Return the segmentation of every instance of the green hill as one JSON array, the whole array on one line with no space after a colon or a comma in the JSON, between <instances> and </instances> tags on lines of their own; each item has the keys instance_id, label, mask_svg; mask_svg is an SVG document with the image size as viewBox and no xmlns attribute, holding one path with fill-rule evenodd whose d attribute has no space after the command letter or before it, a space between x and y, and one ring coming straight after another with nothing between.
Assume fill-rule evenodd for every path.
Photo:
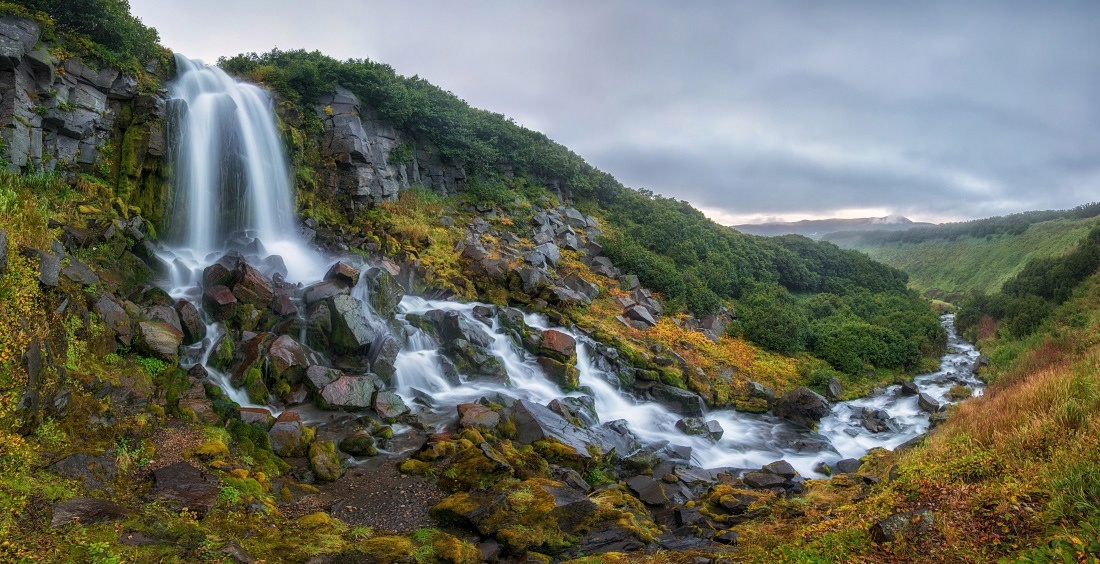
<instances>
[{"instance_id":1,"label":"green hill","mask_svg":"<svg viewBox=\"0 0 1100 564\"><path fill-rule=\"evenodd\" d=\"M843 248L861 251L874 259L904 271L909 275L909 287L927 296L955 301L974 292L991 293L999 291L1005 282L1020 272L1030 259L1059 255L1075 245L1096 222L1096 217L1082 218L1061 217L1025 225L1023 229L1003 230L986 234L951 233L952 227L921 228L926 236L904 238L899 234L893 237L871 236L860 233L841 233L829 235L828 239Z\"/></svg>"}]
</instances>

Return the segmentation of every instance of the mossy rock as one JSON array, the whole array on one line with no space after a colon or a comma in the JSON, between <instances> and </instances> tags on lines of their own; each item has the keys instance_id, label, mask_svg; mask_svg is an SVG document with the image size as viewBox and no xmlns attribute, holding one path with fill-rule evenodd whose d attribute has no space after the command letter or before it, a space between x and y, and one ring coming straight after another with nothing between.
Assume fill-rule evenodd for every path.
<instances>
[{"instance_id":1,"label":"mossy rock","mask_svg":"<svg viewBox=\"0 0 1100 564\"><path fill-rule=\"evenodd\" d=\"M536 360L548 378L557 384L565 391L574 391L579 385L579 370L573 365L564 363L554 358L546 356L541 356Z\"/></svg>"},{"instance_id":2,"label":"mossy rock","mask_svg":"<svg viewBox=\"0 0 1100 564\"><path fill-rule=\"evenodd\" d=\"M316 441L309 446L309 458L312 471L317 478L324 481L332 482L338 480L344 473L344 468L336 452L335 444L330 441Z\"/></svg>"},{"instance_id":3,"label":"mossy rock","mask_svg":"<svg viewBox=\"0 0 1100 564\"><path fill-rule=\"evenodd\" d=\"M376 446L374 437L365 431L361 430L347 437L340 442L339 449L353 456L375 456L378 452Z\"/></svg>"}]
</instances>

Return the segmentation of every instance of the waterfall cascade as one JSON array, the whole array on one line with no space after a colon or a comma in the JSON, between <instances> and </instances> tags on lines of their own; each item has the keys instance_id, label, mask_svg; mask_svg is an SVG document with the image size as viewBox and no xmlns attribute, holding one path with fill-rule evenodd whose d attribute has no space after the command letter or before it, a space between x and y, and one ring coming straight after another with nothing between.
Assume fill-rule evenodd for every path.
<instances>
[{"instance_id":1,"label":"waterfall cascade","mask_svg":"<svg viewBox=\"0 0 1100 564\"><path fill-rule=\"evenodd\" d=\"M219 69L177 56L180 73L172 92L176 113L173 156L176 195L172 226L172 245L160 254L170 274L165 284L173 297L192 301L207 321L205 338L185 352L183 365L203 364L210 378L240 404L279 412L283 405L256 406L230 382L228 375L208 365L215 342L225 331L202 311L202 272L229 250L239 251L262 274L292 283L320 281L332 261L304 244L297 231L291 179L269 96L261 88L236 82ZM873 446L893 447L928 429L928 416L917 407L917 398L900 394L895 386L873 397L835 404L816 432L797 428L771 416L718 411L706 415L725 430L719 441L685 434L676 426L682 416L657 403L642 401L619 387L617 376L600 369L592 358L595 344L583 334L557 327L576 340L581 389L567 393L545 377L535 360L502 329L498 319L477 318L472 313L476 304L427 300L407 295L401 302L397 322L403 322L406 315L441 310L455 312L486 331L493 341L486 349L507 370L506 382L447 378L442 369L439 342L410 324L393 331L404 345L395 359L393 385L410 405L417 405L421 419L435 426L454 425L456 405L496 394L543 404L569 396L592 405L597 419L590 427L626 429L636 444L690 447L690 461L700 466L749 468L784 458L807 476L817 462L860 456ZM916 378L919 386L937 401L948 402L947 391L954 382L981 388L971 369L978 353L955 334L950 315L943 320L952 338L941 371ZM897 425L884 432L870 433L859 421L864 408L886 411ZM350 293L364 304L364 313L375 332L393 330L369 308L368 288L361 282ZM534 329L550 329L545 317L529 314L524 321ZM301 285L292 302L302 312Z\"/></svg>"}]
</instances>

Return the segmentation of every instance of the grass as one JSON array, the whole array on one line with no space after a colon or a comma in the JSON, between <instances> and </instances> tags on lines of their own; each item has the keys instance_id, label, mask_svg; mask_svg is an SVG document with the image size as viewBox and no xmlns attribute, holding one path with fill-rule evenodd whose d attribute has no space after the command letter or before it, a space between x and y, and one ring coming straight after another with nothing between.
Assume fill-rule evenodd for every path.
<instances>
[{"instance_id":1,"label":"grass","mask_svg":"<svg viewBox=\"0 0 1100 564\"><path fill-rule=\"evenodd\" d=\"M1079 220L1060 219L1034 224L1021 235L1003 235L984 238L963 237L953 241L935 240L914 244L891 243L883 246L837 241L839 245L864 252L876 260L903 270L909 275L911 288L931 297L942 297L952 302L959 297L974 292L993 293L1000 290L1003 283L1018 273L1030 259L1061 254L1079 242L1096 222L1095 218Z\"/></svg>"}]
</instances>

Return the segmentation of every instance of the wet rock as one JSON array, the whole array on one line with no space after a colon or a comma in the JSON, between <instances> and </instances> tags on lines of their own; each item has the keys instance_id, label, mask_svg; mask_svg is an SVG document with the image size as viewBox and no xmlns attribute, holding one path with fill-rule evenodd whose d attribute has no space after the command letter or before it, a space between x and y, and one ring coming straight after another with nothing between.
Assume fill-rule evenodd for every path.
<instances>
[{"instance_id":1,"label":"wet rock","mask_svg":"<svg viewBox=\"0 0 1100 564\"><path fill-rule=\"evenodd\" d=\"M273 452L278 455L286 457L303 456L308 445L308 437L305 432L305 428L298 413L291 411L284 411L279 417L268 432Z\"/></svg>"},{"instance_id":2,"label":"wet rock","mask_svg":"<svg viewBox=\"0 0 1100 564\"><path fill-rule=\"evenodd\" d=\"M635 495L642 501L648 505L655 506L659 506L667 504L670 500L666 494L663 484L648 476L640 475L627 480L626 484Z\"/></svg>"},{"instance_id":3,"label":"wet rock","mask_svg":"<svg viewBox=\"0 0 1100 564\"><path fill-rule=\"evenodd\" d=\"M305 288L302 292L302 299L305 305L309 306L335 296L340 295L345 295L349 293L348 287L332 281L323 281L311 285Z\"/></svg>"},{"instance_id":4,"label":"wet rock","mask_svg":"<svg viewBox=\"0 0 1100 564\"><path fill-rule=\"evenodd\" d=\"M319 365L314 365L307 368L306 373L306 382L313 390L318 391L322 390L331 383L343 376L342 372L338 370Z\"/></svg>"},{"instance_id":5,"label":"wet rock","mask_svg":"<svg viewBox=\"0 0 1100 564\"><path fill-rule=\"evenodd\" d=\"M771 473L788 479L792 479L799 474L788 461L780 460L766 465L761 468L762 471Z\"/></svg>"},{"instance_id":6,"label":"wet rock","mask_svg":"<svg viewBox=\"0 0 1100 564\"><path fill-rule=\"evenodd\" d=\"M349 295L337 295L330 299L332 318L332 328L331 343L336 352L349 353L360 352L368 347L376 338L376 334L363 310L363 305L361 301Z\"/></svg>"},{"instance_id":7,"label":"wet rock","mask_svg":"<svg viewBox=\"0 0 1100 564\"><path fill-rule=\"evenodd\" d=\"M263 408L257 408L241 407L239 410L240 416L240 420L245 423L262 427L264 430L268 430L274 423L274 419L269 411Z\"/></svg>"},{"instance_id":8,"label":"wet rock","mask_svg":"<svg viewBox=\"0 0 1100 564\"><path fill-rule=\"evenodd\" d=\"M136 339L136 346L141 352L168 362L175 362L179 348L184 338L183 332L167 323L155 321L144 321L138 323Z\"/></svg>"},{"instance_id":9,"label":"wet rock","mask_svg":"<svg viewBox=\"0 0 1100 564\"><path fill-rule=\"evenodd\" d=\"M520 443L526 445L545 438L553 438L566 445L573 448L580 457L589 458L587 447L591 441L589 435L546 407L526 400L519 400L508 410L517 429L516 440Z\"/></svg>"},{"instance_id":10,"label":"wet rock","mask_svg":"<svg viewBox=\"0 0 1100 564\"><path fill-rule=\"evenodd\" d=\"M713 441L719 441L724 432L718 421L708 421L701 417L689 417L677 421L676 427L686 434L705 437Z\"/></svg>"},{"instance_id":11,"label":"wet rock","mask_svg":"<svg viewBox=\"0 0 1100 564\"><path fill-rule=\"evenodd\" d=\"M176 302L175 306L185 338L183 343L189 345L201 341L206 335L206 327L196 306L189 301L181 299Z\"/></svg>"},{"instance_id":12,"label":"wet rock","mask_svg":"<svg viewBox=\"0 0 1100 564\"><path fill-rule=\"evenodd\" d=\"M311 361L312 352L287 335L281 335L270 344L267 353L268 358L267 367L270 378L281 379L291 383L295 383L301 380L309 367L315 363Z\"/></svg>"},{"instance_id":13,"label":"wet rock","mask_svg":"<svg viewBox=\"0 0 1100 564\"><path fill-rule=\"evenodd\" d=\"M835 473L855 473L862 465L862 461L850 458L838 461L834 466L833 469Z\"/></svg>"},{"instance_id":14,"label":"wet rock","mask_svg":"<svg viewBox=\"0 0 1100 564\"><path fill-rule=\"evenodd\" d=\"M339 458L336 453L336 447L331 441L316 441L309 446L309 453L310 467L313 472L315 477L322 481L333 482L339 479L344 473L344 469Z\"/></svg>"},{"instance_id":15,"label":"wet rock","mask_svg":"<svg viewBox=\"0 0 1100 564\"><path fill-rule=\"evenodd\" d=\"M591 396L571 396L555 400L561 402L580 422L586 426L593 426L598 425L600 421L595 406L595 399Z\"/></svg>"},{"instance_id":16,"label":"wet rock","mask_svg":"<svg viewBox=\"0 0 1100 564\"><path fill-rule=\"evenodd\" d=\"M372 405L375 411L384 421L392 423L402 416L410 412L409 408L405 404L401 397L392 391L380 391L375 394Z\"/></svg>"},{"instance_id":17,"label":"wet rock","mask_svg":"<svg viewBox=\"0 0 1100 564\"><path fill-rule=\"evenodd\" d=\"M151 494L154 499L166 502L181 509L186 508L202 519L215 505L219 492L218 481L210 475L186 462L182 461L152 472L153 489Z\"/></svg>"},{"instance_id":18,"label":"wet rock","mask_svg":"<svg viewBox=\"0 0 1100 564\"><path fill-rule=\"evenodd\" d=\"M931 529L934 522L933 514L928 510L913 512L905 512L892 515L874 524L870 529L871 538L876 543L892 542L904 538L910 538L928 533Z\"/></svg>"},{"instance_id":19,"label":"wet rock","mask_svg":"<svg viewBox=\"0 0 1100 564\"><path fill-rule=\"evenodd\" d=\"M398 355L401 351L402 345L394 336L388 333L383 333L372 345L370 351L370 364L372 372L376 374L384 383L388 385L392 384L396 371L395 365Z\"/></svg>"},{"instance_id":20,"label":"wet rock","mask_svg":"<svg viewBox=\"0 0 1100 564\"><path fill-rule=\"evenodd\" d=\"M48 470L71 479L81 480L88 491L108 489L108 485L116 479L118 471L117 458L114 452L109 452L96 456L85 453L80 453L69 456L51 465Z\"/></svg>"},{"instance_id":21,"label":"wet rock","mask_svg":"<svg viewBox=\"0 0 1100 564\"><path fill-rule=\"evenodd\" d=\"M327 385L320 391L321 403L328 408L353 410L371 407L371 401L377 388L374 379L368 376L350 376L344 375Z\"/></svg>"},{"instance_id":22,"label":"wet rock","mask_svg":"<svg viewBox=\"0 0 1100 564\"><path fill-rule=\"evenodd\" d=\"M860 412L860 422L863 427L872 433L891 432L900 432L900 426L891 418L887 412L883 410L864 407Z\"/></svg>"},{"instance_id":23,"label":"wet rock","mask_svg":"<svg viewBox=\"0 0 1100 564\"><path fill-rule=\"evenodd\" d=\"M915 383L908 381L904 381L900 383L899 393L904 396L911 396L920 394L920 390Z\"/></svg>"},{"instance_id":24,"label":"wet rock","mask_svg":"<svg viewBox=\"0 0 1100 564\"><path fill-rule=\"evenodd\" d=\"M240 278L232 287L232 292L240 302L250 304L259 309L266 309L271 303L275 295L272 281L248 264L241 264Z\"/></svg>"},{"instance_id":25,"label":"wet rock","mask_svg":"<svg viewBox=\"0 0 1100 564\"><path fill-rule=\"evenodd\" d=\"M277 293L268 308L276 315L280 317L285 317L297 314L297 309L291 300L290 297L282 293Z\"/></svg>"},{"instance_id":26,"label":"wet rock","mask_svg":"<svg viewBox=\"0 0 1100 564\"><path fill-rule=\"evenodd\" d=\"M203 294L203 306L215 321L224 321L232 317L236 312L238 301L236 297L228 287L221 285L213 285L206 288Z\"/></svg>"},{"instance_id":27,"label":"wet rock","mask_svg":"<svg viewBox=\"0 0 1100 564\"><path fill-rule=\"evenodd\" d=\"M353 456L362 457L376 456L378 452L376 446L376 442L373 436L365 430L360 429L351 435L342 440L339 445L340 450Z\"/></svg>"},{"instance_id":28,"label":"wet rock","mask_svg":"<svg viewBox=\"0 0 1100 564\"><path fill-rule=\"evenodd\" d=\"M806 387L799 387L789 392L777 401L774 410L777 415L793 423L807 427L813 427L822 418L830 413L830 406L824 398Z\"/></svg>"},{"instance_id":29,"label":"wet rock","mask_svg":"<svg viewBox=\"0 0 1100 564\"><path fill-rule=\"evenodd\" d=\"M378 267L372 267L366 271L364 275L370 289L370 302L375 311L384 318L392 320L398 311L400 302L405 294L405 290L388 270Z\"/></svg>"},{"instance_id":30,"label":"wet rock","mask_svg":"<svg viewBox=\"0 0 1100 564\"><path fill-rule=\"evenodd\" d=\"M127 516L127 511L123 506L107 500L86 498L75 498L66 501L54 504L52 511L51 528L58 528L74 522L85 524L119 520Z\"/></svg>"},{"instance_id":31,"label":"wet rock","mask_svg":"<svg viewBox=\"0 0 1100 564\"><path fill-rule=\"evenodd\" d=\"M769 472L757 471L745 473L742 479L746 486L755 489L769 489L777 487L784 487L787 481L784 477Z\"/></svg>"},{"instance_id":32,"label":"wet rock","mask_svg":"<svg viewBox=\"0 0 1100 564\"><path fill-rule=\"evenodd\" d=\"M500 413L485 406L477 404L466 403L457 405L459 417L459 424L460 428L477 427L488 429L495 428L500 421Z\"/></svg>"},{"instance_id":33,"label":"wet rock","mask_svg":"<svg viewBox=\"0 0 1100 564\"><path fill-rule=\"evenodd\" d=\"M336 263L331 266L322 280L336 282L342 284L350 288L356 286L359 281L360 273L357 269L341 261Z\"/></svg>"},{"instance_id":34,"label":"wet rock","mask_svg":"<svg viewBox=\"0 0 1100 564\"><path fill-rule=\"evenodd\" d=\"M142 309L142 313L145 318L151 321L157 321L168 324L181 332L184 331L178 314L174 308L162 305L154 305Z\"/></svg>"},{"instance_id":35,"label":"wet rock","mask_svg":"<svg viewBox=\"0 0 1100 564\"><path fill-rule=\"evenodd\" d=\"M918 405L921 409L930 413L935 413L940 411L943 407L933 397L926 393L920 393L918 396Z\"/></svg>"},{"instance_id":36,"label":"wet rock","mask_svg":"<svg viewBox=\"0 0 1100 564\"><path fill-rule=\"evenodd\" d=\"M826 388L826 396L829 400L834 401L842 399L844 394L842 385L835 377L831 377L828 382Z\"/></svg>"},{"instance_id":37,"label":"wet rock","mask_svg":"<svg viewBox=\"0 0 1100 564\"><path fill-rule=\"evenodd\" d=\"M539 356L536 361L549 379L557 384L565 391L571 391L576 389L579 385L579 371L575 366L563 363L550 357Z\"/></svg>"},{"instance_id":38,"label":"wet rock","mask_svg":"<svg viewBox=\"0 0 1100 564\"><path fill-rule=\"evenodd\" d=\"M550 329L542 332L541 336L542 338L540 350L540 354L554 359L560 362L569 363L576 361L576 340L570 335L554 329Z\"/></svg>"},{"instance_id":39,"label":"wet rock","mask_svg":"<svg viewBox=\"0 0 1100 564\"><path fill-rule=\"evenodd\" d=\"M648 391L653 400L663 405L672 411L679 414L694 417L702 417L706 411L704 400L695 393L668 385L659 383L651 386Z\"/></svg>"}]
</instances>

